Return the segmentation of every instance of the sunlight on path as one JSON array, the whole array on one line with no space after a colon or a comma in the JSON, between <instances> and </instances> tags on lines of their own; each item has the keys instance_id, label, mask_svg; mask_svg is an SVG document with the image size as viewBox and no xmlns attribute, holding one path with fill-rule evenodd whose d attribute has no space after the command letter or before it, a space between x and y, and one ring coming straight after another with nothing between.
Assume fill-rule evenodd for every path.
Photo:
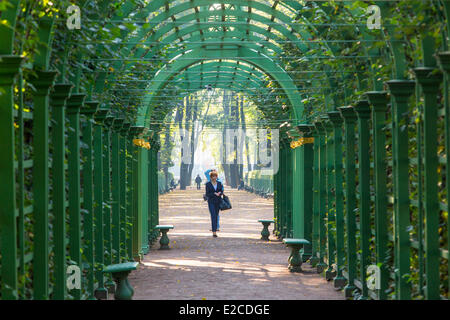
<instances>
[{"instance_id":1,"label":"sunlight on path","mask_svg":"<svg viewBox=\"0 0 450 320\"><path fill-rule=\"evenodd\" d=\"M202 197L204 191L191 189L184 191L177 190L169 194L160 197L160 224L173 224L175 228L169 232L171 250L159 251L159 240L154 245L137 270L130 275L130 281L135 289L134 299L148 299L177 300L192 299L223 300L240 299L244 300L291 299L343 299L343 294L334 290L332 284L327 282L305 263L303 267L305 273L299 274L290 273L287 269L289 250L271 234L271 242L260 241L262 226L257 219L273 219L273 200L265 199L244 191L225 190L233 205L233 209L220 214L220 231L217 238L212 237L210 220L207 204Z\"/></svg>"}]
</instances>

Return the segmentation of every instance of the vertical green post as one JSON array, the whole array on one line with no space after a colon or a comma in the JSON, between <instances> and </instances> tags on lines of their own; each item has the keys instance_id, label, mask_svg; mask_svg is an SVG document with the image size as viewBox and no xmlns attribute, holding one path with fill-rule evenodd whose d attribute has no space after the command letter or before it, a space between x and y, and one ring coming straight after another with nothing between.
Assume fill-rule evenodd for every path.
<instances>
[{"instance_id":1,"label":"vertical green post","mask_svg":"<svg viewBox=\"0 0 450 320\"><path fill-rule=\"evenodd\" d=\"M104 245L105 249L104 254L105 256L104 261L105 265L111 265L113 262L112 228L111 229L112 221L112 207L111 184L112 184L111 177L111 135L112 127L115 116L110 112L106 117L104 122L103 141L103 200L104 204L103 207L104 239ZM106 274L106 279L105 286L111 294L115 292L115 284L110 274Z\"/></svg>"},{"instance_id":2,"label":"vertical green post","mask_svg":"<svg viewBox=\"0 0 450 320\"><path fill-rule=\"evenodd\" d=\"M440 281L439 268L440 262L439 239L439 214L438 181L437 128L437 114L438 112L437 101L440 84L442 81L442 74L435 68L422 67L414 69L417 81L421 85L424 95L424 181L425 237L425 251L426 255L425 264L426 285L425 292L426 299L431 300L435 300L440 299Z\"/></svg>"},{"instance_id":3,"label":"vertical green post","mask_svg":"<svg viewBox=\"0 0 450 320\"><path fill-rule=\"evenodd\" d=\"M423 239L424 231L424 201L423 191L424 193L423 184L423 162L424 164L423 155L424 144L423 133L423 105L421 102L421 87L416 85L415 94L415 104L417 109L416 113L415 128L417 134L416 138L417 160L417 224L416 231ZM418 241L417 251L418 261L418 294L425 297L424 288L424 260L425 262L424 253L424 241Z\"/></svg>"},{"instance_id":4,"label":"vertical green post","mask_svg":"<svg viewBox=\"0 0 450 320\"><path fill-rule=\"evenodd\" d=\"M358 153L359 175L359 182L358 186L359 190L359 208L360 240L360 278L362 289L360 299L368 299L367 276L367 268L370 264L370 240L372 236L371 229L371 223L370 212L371 208L370 203L370 148L369 150L370 136L369 123L371 114L369 104L367 100L361 100L356 103L355 110L358 116Z\"/></svg>"},{"instance_id":5,"label":"vertical green post","mask_svg":"<svg viewBox=\"0 0 450 320\"><path fill-rule=\"evenodd\" d=\"M387 299L387 295L386 290L388 289L389 273L388 265L390 257L388 251L388 227L389 221L387 213L387 191L386 187L387 183L386 162L386 148L385 144L386 140L385 126L386 126L385 120L386 116L388 99L387 92L383 91L374 91L365 93L372 107L373 147L374 145L374 167L375 201L375 237L377 264L380 268L380 287L377 291L378 299L383 300Z\"/></svg>"},{"instance_id":6,"label":"vertical green post","mask_svg":"<svg viewBox=\"0 0 450 320\"><path fill-rule=\"evenodd\" d=\"M325 262L327 237L325 220L326 212L326 162L326 131L323 125L323 121L316 121L315 124L316 130L319 135L319 203L319 262L317 265L317 272L322 273L328 265Z\"/></svg>"},{"instance_id":7,"label":"vertical green post","mask_svg":"<svg viewBox=\"0 0 450 320\"><path fill-rule=\"evenodd\" d=\"M291 174L293 182L293 189L288 191L293 194L292 208L292 212L293 238L304 238L304 231L303 220L301 210L301 202L303 201L300 186L302 178L302 173L303 161L300 146L293 148L291 146L292 160L292 167ZM295 130L291 130L287 133L291 140L291 143L299 138L300 134Z\"/></svg>"},{"instance_id":8,"label":"vertical green post","mask_svg":"<svg viewBox=\"0 0 450 320\"><path fill-rule=\"evenodd\" d=\"M320 230L320 195L319 191L320 187L320 170L319 166L320 148L320 134L315 126L311 126L310 129L312 133L312 137L314 138L313 149L313 172L312 176L313 182L313 186L312 193L313 191L312 214L313 215L312 222L312 256L310 260L311 267L316 267L319 262L320 246L320 236L319 238Z\"/></svg>"},{"instance_id":9,"label":"vertical green post","mask_svg":"<svg viewBox=\"0 0 450 320\"><path fill-rule=\"evenodd\" d=\"M290 178L291 174L290 169L290 163L292 160L290 156L291 152L290 143L289 139L285 136L285 150L283 178L284 178L284 209L285 207L284 213L283 234L283 238L289 237L290 228L291 210L290 197L289 192L291 192L290 188Z\"/></svg>"},{"instance_id":10,"label":"vertical green post","mask_svg":"<svg viewBox=\"0 0 450 320\"><path fill-rule=\"evenodd\" d=\"M119 134L125 120L124 118L115 118L112 123L111 142L111 174L112 178L111 191L112 199L111 203L112 211L112 222L111 226L112 246L111 258L113 263L120 263L120 245L121 241L120 232L120 206L121 198L120 171L120 147Z\"/></svg>"},{"instance_id":11,"label":"vertical green post","mask_svg":"<svg viewBox=\"0 0 450 320\"><path fill-rule=\"evenodd\" d=\"M121 261L127 261L127 221L127 190L128 186L127 175L127 150L128 134L130 126L130 122L125 122L122 127L120 131L120 183L121 187L120 206L120 224L121 236L120 234L121 242L121 251L120 255L121 257Z\"/></svg>"},{"instance_id":12,"label":"vertical green post","mask_svg":"<svg viewBox=\"0 0 450 320\"><path fill-rule=\"evenodd\" d=\"M103 140L103 203L104 201L103 210L104 236L105 250L105 264L108 265L112 264L112 240L111 227L112 219L111 215L112 211L111 186L111 133L114 117L112 114L108 114L105 119L104 123ZM105 285L111 292L115 285L108 274L108 280Z\"/></svg>"},{"instance_id":13,"label":"vertical green post","mask_svg":"<svg viewBox=\"0 0 450 320\"><path fill-rule=\"evenodd\" d=\"M313 142L309 141L304 141L302 146L297 148L301 159L300 163L301 167L297 168L300 172L300 177L297 181L299 185L299 193L294 195L294 197L299 199L298 205L300 210L299 211L302 230L299 235L300 237L305 239L312 243L312 236L313 204ZM301 124L296 127L301 136L305 139L312 139L312 126L307 124ZM302 260L305 262L312 257L312 244L302 246Z\"/></svg>"},{"instance_id":14,"label":"vertical green post","mask_svg":"<svg viewBox=\"0 0 450 320\"><path fill-rule=\"evenodd\" d=\"M103 211L104 204L103 191L103 124L110 110L101 108L97 112L94 116L96 122L94 126L94 169L93 173L94 185L94 210L95 236L94 240L95 244L95 278L98 284L94 294L97 299L107 299L107 291L104 284L104 277L103 273L104 263L104 234Z\"/></svg>"},{"instance_id":15,"label":"vertical green post","mask_svg":"<svg viewBox=\"0 0 450 320\"><path fill-rule=\"evenodd\" d=\"M82 108L86 95L84 94L72 94L67 102L67 113L69 122L68 133L68 148L69 152L68 157L68 201L69 223L69 249L70 259L75 262L78 267L82 270L82 258L81 254L82 246L80 194L81 193L80 174L81 174L80 167L80 109ZM81 299L82 289L73 289L73 297L77 300Z\"/></svg>"},{"instance_id":16,"label":"vertical green post","mask_svg":"<svg viewBox=\"0 0 450 320\"><path fill-rule=\"evenodd\" d=\"M331 280L337 275L333 267L335 260L336 249L335 240L335 231L334 233L336 219L335 214L335 197L333 191L335 189L334 166L334 148L333 125L331 121L328 121L329 117L327 116L323 116L324 126L327 134L326 151L326 168L327 176L326 180L327 192L327 220L328 250L327 254L328 258L328 267L325 273L326 280Z\"/></svg>"},{"instance_id":17,"label":"vertical green post","mask_svg":"<svg viewBox=\"0 0 450 320\"><path fill-rule=\"evenodd\" d=\"M275 173L274 178L274 225L273 234L277 237L278 237L279 231L279 214L280 210L279 205L279 198L280 194L279 189L279 175L280 169ZM278 163L280 163L281 157L281 150L279 150L278 155L279 159Z\"/></svg>"},{"instance_id":18,"label":"vertical green post","mask_svg":"<svg viewBox=\"0 0 450 320\"><path fill-rule=\"evenodd\" d=\"M25 195L26 191L25 188L25 140L24 103L24 82L22 69L19 69L19 75L17 81L17 87L18 91L16 99L16 102L18 106L18 116L16 122L18 127L17 142L17 158L18 162L17 171L17 187L16 204L18 209L17 228L17 237L19 260L18 267L19 265L18 274L19 278L24 277L26 273L25 266ZM23 281L19 289L19 297L23 295L26 286Z\"/></svg>"},{"instance_id":19,"label":"vertical green post","mask_svg":"<svg viewBox=\"0 0 450 320\"><path fill-rule=\"evenodd\" d=\"M394 175L394 219L395 223L394 228L394 251L395 261L396 299L409 300L411 297L411 286L409 281L410 269L410 237L408 229L410 225L409 175L408 142L409 141L407 128L409 124L408 99L413 94L415 86L415 82L410 80L392 80L387 82L390 92L394 99L393 108L393 141L396 143L393 145Z\"/></svg>"},{"instance_id":20,"label":"vertical green post","mask_svg":"<svg viewBox=\"0 0 450 320\"><path fill-rule=\"evenodd\" d=\"M356 236L356 218L355 214L356 206L356 172L355 165L356 161L355 146L355 128L357 117L353 107L342 107L338 109L344 119L345 141L345 215L347 238L346 249L347 247L347 272L348 270L347 284L344 288L344 294L346 298L351 298L356 287L354 281L357 275Z\"/></svg>"},{"instance_id":21,"label":"vertical green post","mask_svg":"<svg viewBox=\"0 0 450 320\"><path fill-rule=\"evenodd\" d=\"M144 256L149 252L148 237L148 225L149 207L148 190L149 182L148 178L149 172L149 163L148 159L149 151L144 148L140 148L139 161L139 209L139 213L140 221L139 219L140 234L141 250ZM144 138L148 135L144 135L143 138Z\"/></svg>"},{"instance_id":22,"label":"vertical green post","mask_svg":"<svg viewBox=\"0 0 450 320\"><path fill-rule=\"evenodd\" d=\"M445 163L446 169L445 174L447 180L450 176L450 155L450 135L450 107L448 87L449 87L450 61L450 52L442 52L437 55L442 71L444 71L444 94L445 122L445 144L446 158ZM447 204L450 204L450 183L446 183L446 196ZM450 239L450 218L448 216L447 221L447 239ZM450 240L447 240L447 249L450 253ZM449 262L447 268L447 272L450 276L450 263ZM448 277L448 287L450 288L450 277ZM450 298L450 290L448 292L448 298Z\"/></svg>"},{"instance_id":23,"label":"vertical green post","mask_svg":"<svg viewBox=\"0 0 450 320\"><path fill-rule=\"evenodd\" d=\"M93 300L94 298L94 283L95 279L94 268L94 205L93 173L94 171L93 156L93 115L97 112L99 103L93 101L85 102L86 107L81 109L81 112L86 118L82 125L82 140L85 146L82 153L84 159L83 170L83 205L84 211L83 232L83 236L85 247L85 257L87 264L87 272L86 276L87 284L86 289L88 293L88 299Z\"/></svg>"},{"instance_id":24,"label":"vertical green post","mask_svg":"<svg viewBox=\"0 0 450 320\"><path fill-rule=\"evenodd\" d=\"M284 238L284 227L286 211L285 200L285 182L286 184L284 173L285 169L286 157L286 153L285 151L286 145L284 137L281 137L280 142L280 153L279 172L280 178L279 210L279 222L278 239Z\"/></svg>"},{"instance_id":25,"label":"vertical green post","mask_svg":"<svg viewBox=\"0 0 450 320\"><path fill-rule=\"evenodd\" d=\"M34 215L34 232L33 273L34 297L37 300L49 299L49 193L49 96L49 92L57 73L52 71L37 71L37 77L32 80L32 84L36 89L33 100L34 104L33 134L34 140L33 151L34 155L33 164L33 191L34 201L33 205Z\"/></svg>"},{"instance_id":26,"label":"vertical green post","mask_svg":"<svg viewBox=\"0 0 450 320\"><path fill-rule=\"evenodd\" d=\"M287 183L286 186L287 208L286 234L285 237L293 238L293 177L292 173L293 169L293 151L290 147L290 142L291 141L287 140L287 147L286 168L285 175Z\"/></svg>"},{"instance_id":27,"label":"vertical green post","mask_svg":"<svg viewBox=\"0 0 450 320\"><path fill-rule=\"evenodd\" d=\"M66 154L65 149L66 145L65 136L65 111L66 101L69 96L73 86L69 84L56 84L51 95L52 117L52 127L51 132L53 148L52 174L53 176L53 195L52 199L54 218L53 225L54 251L54 274L55 282L53 292L53 299L58 300L63 300L67 298L66 277L66 204L66 173L65 166Z\"/></svg>"},{"instance_id":28,"label":"vertical green post","mask_svg":"<svg viewBox=\"0 0 450 320\"><path fill-rule=\"evenodd\" d=\"M158 186L153 180L154 161L154 140L149 137L149 140L151 148L148 152L148 179L149 183L148 188L148 210L149 214L148 215L148 237L147 242L148 240L150 246L153 244L156 238L155 235L154 223L155 217L154 212L155 206L154 197L153 193L155 192L155 187L157 190Z\"/></svg>"},{"instance_id":29,"label":"vertical green post","mask_svg":"<svg viewBox=\"0 0 450 320\"><path fill-rule=\"evenodd\" d=\"M130 261L134 261L133 252L133 238L132 234L133 226L133 191L134 187L133 178L133 163L134 151L135 147L133 143L134 131L131 127L128 132L127 153L127 227L126 231L127 235L127 248L128 258Z\"/></svg>"},{"instance_id":30,"label":"vertical green post","mask_svg":"<svg viewBox=\"0 0 450 320\"><path fill-rule=\"evenodd\" d=\"M154 181L155 187L153 192L153 196L154 208L153 207L154 213L153 211L154 219L154 228L158 223L159 225L159 202L158 200L159 194L157 186L158 176L157 174L158 170L158 150L159 152L161 146L160 142L155 139L152 147L153 149L153 177L152 181ZM156 239L159 235L159 230L155 228L155 231Z\"/></svg>"},{"instance_id":31,"label":"vertical green post","mask_svg":"<svg viewBox=\"0 0 450 320\"><path fill-rule=\"evenodd\" d=\"M343 271L345 262L345 241L344 237L345 229L344 223L343 181L343 176L342 172L343 168L342 157L343 157L342 148L342 126L343 120L339 111L332 111L327 113L330 120L333 126L334 142L334 164L335 214L336 242L336 276L334 279L334 287L340 289L344 287L346 283L346 280L343 275Z\"/></svg>"},{"instance_id":32,"label":"vertical green post","mask_svg":"<svg viewBox=\"0 0 450 320\"><path fill-rule=\"evenodd\" d=\"M0 158L0 181L3 181L0 185L0 219L0 251L2 254L1 275L0 276L2 280L0 286L2 299L7 300L13 300L18 299L17 250L16 200L16 193L15 170L14 166L15 154L14 117L14 100L13 96L14 82L14 78L18 73L22 63L22 58L17 56L8 56L0 55L0 88L2 93L0 96L0 137L2 140L2 155Z\"/></svg>"},{"instance_id":33,"label":"vertical green post","mask_svg":"<svg viewBox=\"0 0 450 320\"><path fill-rule=\"evenodd\" d=\"M140 202L142 198L142 190L140 190L142 177L139 173L142 173L142 165L143 165L141 157L142 150L136 146L134 146L132 170L133 180L133 190L132 197L133 207L132 231L133 259L136 261L141 261L143 256L142 245L142 227L141 223L142 219L142 207ZM133 132L134 136L139 136L145 131L145 127L138 126L134 126L130 128Z\"/></svg>"}]
</instances>

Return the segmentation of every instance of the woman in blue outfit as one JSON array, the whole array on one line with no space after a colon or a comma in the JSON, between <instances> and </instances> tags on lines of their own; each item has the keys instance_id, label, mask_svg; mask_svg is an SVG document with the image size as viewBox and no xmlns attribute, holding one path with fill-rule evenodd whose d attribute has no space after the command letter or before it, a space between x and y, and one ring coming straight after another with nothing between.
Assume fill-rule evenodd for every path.
<instances>
[{"instance_id":1,"label":"woman in blue outfit","mask_svg":"<svg viewBox=\"0 0 450 320\"><path fill-rule=\"evenodd\" d=\"M222 194L223 196L224 189L223 184L217 180L218 175L216 171L210 171L210 181L206 185L206 195L208 199L208 207L210 212L211 218L213 237L217 237L216 230L217 232L217 224L219 213L219 205Z\"/></svg>"},{"instance_id":2,"label":"woman in blue outfit","mask_svg":"<svg viewBox=\"0 0 450 320\"><path fill-rule=\"evenodd\" d=\"M214 171L218 172L214 169L209 169L204 173L207 179L207 181L210 181L210 172ZM217 231L220 231L220 215L218 215L217 220ZM220 182L221 182L220 178L217 177L217 181Z\"/></svg>"}]
</instances>

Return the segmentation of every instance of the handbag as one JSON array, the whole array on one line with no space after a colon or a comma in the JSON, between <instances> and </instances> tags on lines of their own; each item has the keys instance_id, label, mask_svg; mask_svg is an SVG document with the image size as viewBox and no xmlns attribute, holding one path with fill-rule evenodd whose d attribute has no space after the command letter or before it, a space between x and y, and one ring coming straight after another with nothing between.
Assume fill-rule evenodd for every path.
<instances>
[{"instance_id":1,"label":"handbag","mask_svg":"<svg viewBox=\"0 0 450 320\"><path fill-rule=\"evenodd\" d=\"M232 206L228 196L224 195L223 194L223 198L221 198L219 205L219 209L222 211L228 210L232 208Z\"/></svg>"}]
</instances>

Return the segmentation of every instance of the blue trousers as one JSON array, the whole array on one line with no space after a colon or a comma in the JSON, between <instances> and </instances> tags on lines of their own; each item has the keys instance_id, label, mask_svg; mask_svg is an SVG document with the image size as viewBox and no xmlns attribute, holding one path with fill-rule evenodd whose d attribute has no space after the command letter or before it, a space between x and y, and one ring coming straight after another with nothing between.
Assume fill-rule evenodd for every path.
<instances>
[{"instance_id":1,"label":"blue trousers","mask_svg":"<svg viewBox=\"0 0 450 320\"><path fill-rule=\"evenodd\" d=\"M215 204L211 202L208 201L208 207L210 212L212 227L212 231L215 232L216 232L217 229L219 229L219 204Z\"/></svg>"}]
</instances>

